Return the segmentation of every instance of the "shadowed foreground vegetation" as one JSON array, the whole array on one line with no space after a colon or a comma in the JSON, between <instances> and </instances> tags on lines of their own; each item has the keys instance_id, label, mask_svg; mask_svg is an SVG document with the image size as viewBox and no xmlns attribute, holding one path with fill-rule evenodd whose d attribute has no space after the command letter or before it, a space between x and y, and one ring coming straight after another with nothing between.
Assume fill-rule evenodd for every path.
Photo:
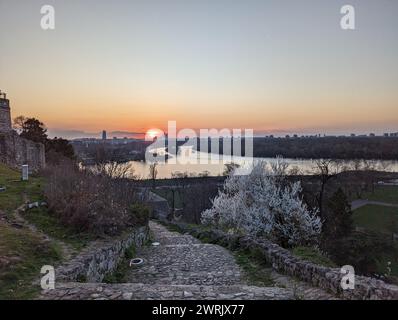
<instances>
[{"instance_id":1,"label":"shadowed foreground vegetation","mask_svg":"<svg viewBox=\"0 0 398 320\"><path fill-rule=\"evenodd\" d=\"M55 244L44 241L41 237L24 228L20 229L14 228L0 221L0 299L27 299L34 298L38 293L40 289L39 284L32 286L32 282L37 279L40 274L41 267L44 265L53 265L61 260L61 256L60 249Z\"/></svg>"},{"instance_id":2,"label":"shadowed foreground vegetation","mask_svg":"<svg viewBox=\"0 0 398 320\"><path fill-rule=\"evenodd\" d=\"M365 199L372 201L377 201L389 203L394 204L398 204L398 186L377 186L374 191L375 192L368 192L364 194L363 194L362 198Z\"/></svg>"},{"instance_id":3,"label":"shadowed foreground vegetation","mask_svg":"<svg viewBox=\"0 0 398 320\"><path fill-rule=\"evenodd\" d=\"M19 172L0 164L0 186L5 186L6 190L0 193L0 299L34 299L40 291L40 272L43 265L50 265L56 267L66 258L77 253L91 241L110 235L127 231L131 227L147 223L149 211L140 201L129 201L134 197L126 197L126 193L121 193L119 197L112 197L112 207L106 206L107 198L103 197L99 200L104 193L109 195L129 187L126 180L119 180L78 171L67 171L72 167L48 167L44 176L31 176L28 181L21 181ZM87 208L92 210L80 216L68 220L66 214L70 212L75 212L78 208L83 209ZM25 209L16 213L16 209L28 202L38 202L39 206L31 209ZM86 188L92 181L97 182L94 189ZM113 229L107 230L97 227L105 224ZM112 215L102 219L111 209ZM97 190L104 191L99 195L93 193ZM51 190L58 192L49 197ZM68 211L62 211L63 204ZM47 207L48 202L51 206Z\"/></svg>"}]
</instances>

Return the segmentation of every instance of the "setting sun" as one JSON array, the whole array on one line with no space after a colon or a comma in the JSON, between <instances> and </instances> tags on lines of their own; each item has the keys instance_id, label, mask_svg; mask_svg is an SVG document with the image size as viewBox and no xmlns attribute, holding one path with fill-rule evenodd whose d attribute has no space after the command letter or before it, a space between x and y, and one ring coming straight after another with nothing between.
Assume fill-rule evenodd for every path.
<instances>
[{"instance_id":1,"label":"setting sun","mask_svg":"<svg viewBox=\"0 0 398 320\"><path fill-rule=\"evenodd\" d=\"M163 135L163 132L161 130L157 129L150 129L146 132L145 139L148 140L153 140L155 138L159 137Z\"/></svg>"}]
</instances>

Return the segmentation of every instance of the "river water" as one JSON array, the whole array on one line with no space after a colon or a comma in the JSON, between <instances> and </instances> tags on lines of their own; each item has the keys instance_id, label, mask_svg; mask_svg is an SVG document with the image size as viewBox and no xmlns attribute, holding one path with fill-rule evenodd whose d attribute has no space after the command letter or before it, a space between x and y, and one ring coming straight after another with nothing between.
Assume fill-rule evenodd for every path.
<instances>
[{"instance_id":1,"label":"river water","mask_svg":"<svg viewBox=\"0 0 398 320\"><path fill-rule=\"evenodd\" d=\"M175 158L165 163L158 163L157 168L157 179L172 178L174 174L178 173L182 174L185 173L190 176L197 176L205 174L209 176L217 176L222 175L225 169L225 165L233 162L239 165L242 174L257 161L264 161L269 164L277 161L276 158L266 158L222 157L218 155L199 152L194 152L183 156L180 154ZM316 169L315 160L303 159L291 159L285 158L284 160L289 164L288 171L293 169L300 174L314 174ZM367 160L366 163L381 171L398 172L398 161L376 160ZM128 162L132 166L134 175L141 179L145 179L149 178L150 167L150 163L135 161ZM346 166L353 169L358 164L363 168L366 164L362 161L354 161L344 160L340 162L340 166Z\"/></svg>"}]
</instances>

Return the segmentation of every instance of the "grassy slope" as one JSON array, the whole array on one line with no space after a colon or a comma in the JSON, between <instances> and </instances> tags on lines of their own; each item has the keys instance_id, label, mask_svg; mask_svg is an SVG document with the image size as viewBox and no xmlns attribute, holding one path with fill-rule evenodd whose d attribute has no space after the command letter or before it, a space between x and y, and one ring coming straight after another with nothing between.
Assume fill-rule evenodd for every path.
<instances>
[{"instance_id":1,"label":"grassy slope","mask_svg":"<svg viewBox=\"0 0 398 320\"><path fill-rule=\"evenodd\" d=\"M391 235L391 232L398 233L398 208L374 205L366 205L354 211L353 216L355 225L362 228L385 234ZM389 273L393 276L398 277L398 244L396 247L396 254L392 254L389 252L384 252L382 260L378 264L378 272L381 274ZM390 262L391 273L387 267L389 261ZM380 201L380 199L374 199Z\"/></svg>"},{"instance_id":2,"label":"grassy slope","mask_svg":"<svg viewBox=\"0 0 398 320\"><path fill-rule=\"evenodd\" d=\"M27 229L17 229L12 227L5 223L0 222L0 299L27 299L34 298L41 288L37 285L32 285L32 282L40 276L40 270L43 265L53 265L61 259L60 250L56 245L46 242L40 237Z\"/></svg>"},{"instance_id":3,"label":"grassy slope","mask_svg":"<svg viewBox=\"0 0 398 320\"><path fill-rule=\"evenodd\" d=\"M43 265L52 265L61 259L60 249L56 244L43 241L42 237L33 233L28 229L23 227L16 228L4 221L0 221L0 299L24 299L33 298L39 290L39 286L32 286L32 281L40 275L40 270ZM43 181L40 177L31 177L29 181L24 182L20 181L20 173L5 166L0 163L0 186L4 186L8 189L0 194L0 209L8 218L12 218L12 212L23 203L24 196L27 196L30 200L35 201L40 199Z\"/></svg>"},{"instance_id":4,"label":"grassy slope","mask_svg":"<svg viewBox=\"0 0 398 320\"><path fill-rule=\"evenodd\" d=\"M332 267L332 268L336 267L336 265L332 260L321 253L320 251L313 248L305 247L296 247L291 250L292 254L307 261L311 262L315 264L327 267Z\"/></svg>"},{"instance_id":5,"label":"grassy slope","mask_svg":"<svg viewBox=\"0 0 398 320\"><path fill-rule=\"evenodd\" d=\"M39 290L39 286L32 286L32 281L40 275L40 270L43 265L53 265L62 260L62 253L58 240L62 241L70 245L77 251L84 247L92 238L85 234L77 234L63 227L59 221L44 207L29 210L23 213L24 218L44 233L57 241L43 241L42 237L26 228L17 229L4 221L0 221L0 299L23 299L32 298ZM6 186L6 191L0 193L0 209L11 221L13 211L24 203L24 199L31 201L38 201L43 199L42 191L45 181L43 177L31 176L29 181L21 181L19 172L0 164L0 186Z\"/></svg>"},{"instance_id":6,"label":"grassy slope","mask_svg":"<svg viewBox=\"0 0 398 320\"><path fill-rule=\"evenodd\" d=\"M378 232L391 234L393 232L398 233L398 208L384 206L372 205L366 205L354 211L353 216L355 224L360 227Z\"/></svg>"},{"instance_id":7,"label":"grassy slope","mask_svg":"<svg viewBox=\"0 0 398 320\"><path fill-rule=\"evenodd\" d=\"M368 193L364 194L362 198L367 199L373 201L378 201L395 204L398 204L398 186L377 186L375 189L374 193Z\"/></svg>"},{"instance_id":8,"label":"grassy slope","mask_svg":"<svg viewBox=\"0 0 398 320\"><path fill-rule=\"evenodd\" d=\"M29 210L23 213L23 217L30 223L36 226L38 230L46 234L52 238L56 240L61 241L69 245L75 250L79 251L85 247L89 242L95 239L95 236L85 233L77 233L73 230L69 228L64 227L58 220L55 216L50 214L47 208L41 207Z\"/></svg>"},{"instance_id":9,"label":"grassy slope","mask_svg":"<svg viewBox=\"0 0 398 320\"><path fill-rule=\"evenodd\" d=\"M0 210L3 210L9 217L14 210L24 203L24 196L31 202L43 200L43 189L45 182L44 177L31 176L28 181L20 181L20 173L7 167L0 163L0 186L6 186L7 190L0 193ZM51 237L58 240L63 241L69 244L74 248L78 250L85 246L93 238L86 234L77 234L72 230L66 228L52 215L48 211L45 207L41 207L32 209L23 213L25 219L36 226L41 231L47 234Z\"/></svg>"},{"instance_id":10,"label":"grassy slope","mask_svg":"<svg viewBox=\"0 0 398 320\"><path fill-rule=\"evenodd\" d=\"M7 167L0 163L0 186L4 186L8 189L4 192L0 192L0 210L4 211L7 214L9 214L15 209L23 203L23 195L26 194L31 201L38 201L41 197L42 191L42 187L44 182L43 178L39 177L31 176L29 181L20 181L21 174L18 172Z\"/></svg>"}]
</instances>

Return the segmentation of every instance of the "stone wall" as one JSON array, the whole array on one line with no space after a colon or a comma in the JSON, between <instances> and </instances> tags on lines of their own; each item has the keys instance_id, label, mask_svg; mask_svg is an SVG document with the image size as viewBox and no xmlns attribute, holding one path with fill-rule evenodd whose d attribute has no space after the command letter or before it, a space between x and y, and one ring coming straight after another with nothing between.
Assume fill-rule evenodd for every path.
<instances>
[{"instance_id":1,"label":"stone wall","mask_svg":"<svg viewBox=\"0 0 398 320\"><path fill-rule=\"evenodd\" d=\"M183 232L187 232L199 238L204 238L218 244L229 247L232 249L240 248L260 251L266 260L277 271L294 277L326 290L344 299L357 300L398 300L398 286L388 284L380 280L362 276L355 276L355 289L342 290L341 283L343 275L338 268L332 268L320 266L292 255L289 251L269 241L255 239L249 236L240 236L230 235L218 230L204 230L199 227L194 227L184 224L174 224Z\"/></svg>"},{"instance_id":2,"label":"stone wall","mask_svg":"<svg viewBox=\"0 0 398 320\"><path fill-rule=\"evenodd\" d=\"M34 142L26 139L21 138L15 131L10 131L8 132L0 132L0 162L4 163L11 167L18 169L20 169L23 164L28 164L31 172L35 172L41 169L45 166L45 149L43 144Z\"/></svg>"},{"instance_id":3,"label":"stone wall","mask_svg":"<svg viewBox=\"0 0 398 320\"><path fill-rule=\"evenodd\" d=\"M16 132L12 130L11 121L10 104L8 99L6 99L4 93L4 98L0 98L0 162L17 169L20 169L22 165L27 164L29 165L30 172L34 172L39 170L45 166L45 152L44 145L21 138Z\"/></svg>"},{"instance_id":4,"label":"stone wall","mask_svg":"<svg viewBox=\"0 0 398 320\"><path fill-rule=\"evenodd\" d=\"M9 101L8 99L4 99L0 97L0 132L7 132L11 130L11 117L10 112Z\"/></svg>"},{"instance_id":5,"label":"stone wall","mask_svg":"<svg viewBox=\"0 0 398 320\"><path fill-rule=\"evenodd\" d=\"M65 265L61 266L56 269L56 281L61 281L65 282L70 281L101 282L107 273L115 271L119 263L123 258L126 250L133 245L137 247L142 246L149 236L149 230L147 226L142 226L131 231L126 235L122 236L118 239L95 242L85 249Z\"/></svg>"}]
</instances>

